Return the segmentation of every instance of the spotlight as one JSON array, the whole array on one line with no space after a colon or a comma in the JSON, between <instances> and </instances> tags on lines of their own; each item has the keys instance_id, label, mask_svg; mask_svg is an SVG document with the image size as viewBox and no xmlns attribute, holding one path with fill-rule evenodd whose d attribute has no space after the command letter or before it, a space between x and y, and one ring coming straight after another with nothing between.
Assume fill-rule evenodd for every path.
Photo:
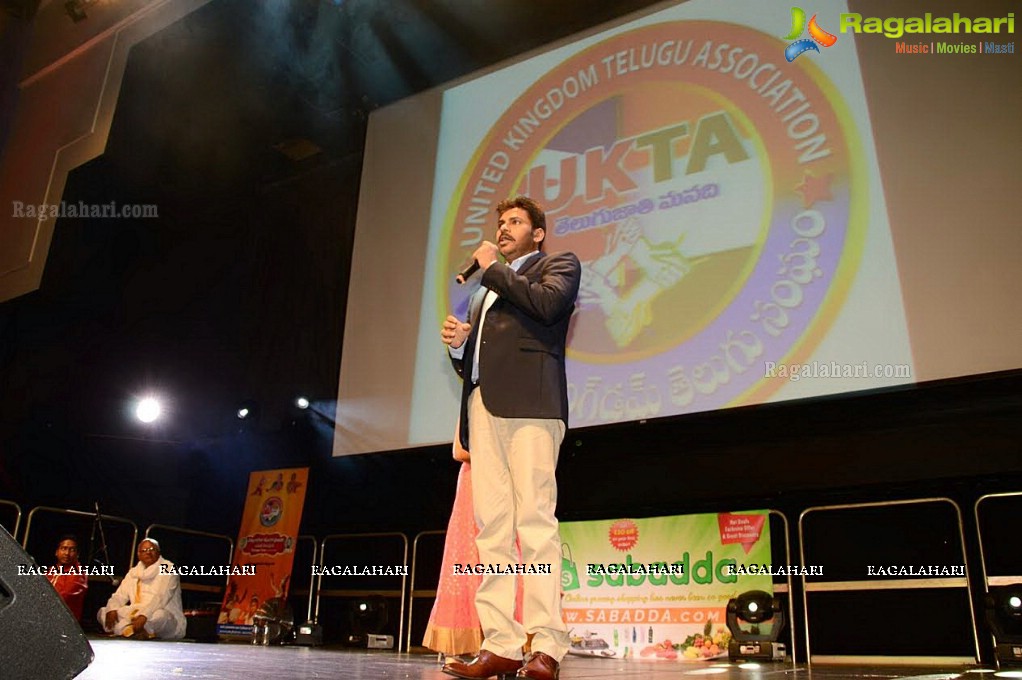
<instances>
[{"instance_id":1,"label":"spotlight","mask_svg":"<svg viewBox=\"0 0 1022 680\"><path fill-rule=\"evenodd\" d=\"M246 399L235 403L236 410L234 414L236 418L233 425L227 428L239 433L246 431L255 431L262 415L259 405L255 400Z\"/></svg>"},{"instance_id":2,"label":"spotlight","mask_svg":"<svg viewBox=\"0 0 1022 680\"><path fill-rule=\"evenodd\" d=\"M999 663L1013 665L1022 664L1022 583L1011 585L990 587L985 599L985 619L995 639L995 658Z\"/></svg>"},{"instance_id":3,"label":"spotlight","mask_svg":"<svg viewBox=\"0 0 1022 680\"><path fill-rule=\"evenodd\" d=\"M746 622L757 624L769 620L772 616L772 596L763 591L747 591L734 599L736 616Z\"/></svg>"},{"instance_id":4,"label":"spotlight","mask_svg":"<svg viewBox=\"0 0 1022 680\"><path fill-rule=\"evenodd\" d=\"M296 399L295 403L298 408L303 410L307 409L310 405L309 401L305 396L301 396Z\"/></svg>"},{"instance_id":5,"label":"spotlight","mask_svg":"<svg viewBox=\"0 0 1022 680\"><path fill-rule=\"evenodd\" d=\"M785 644L777 642L785 627L785 616L780 599L764 591L755 590L742 593L728 602L726 610L726 624L732 635L728 648L729 660L783 660L785 656ZM762 633L760 624L769 622L768 632Z\"/></svg>"},{"instance_id":6,"label":"spotlight","mask_svg":"<svg viewBox=\"0 0 1022 680\"><path fill-rule=\"evenodd\" d=\"M155 421L160 417L162 410L159 401L151 397L146 397L139 401L135 413L137 418L144 423L151 423Z\"/></svg>"}]
</instances>

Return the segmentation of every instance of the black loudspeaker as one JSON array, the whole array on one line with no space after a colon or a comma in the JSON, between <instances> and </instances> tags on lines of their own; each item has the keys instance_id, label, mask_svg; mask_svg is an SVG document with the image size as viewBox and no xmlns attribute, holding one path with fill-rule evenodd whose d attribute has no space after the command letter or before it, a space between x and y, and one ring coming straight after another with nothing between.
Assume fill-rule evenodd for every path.
<instances>
[{"instance_id":1,"label":"black loudspeaker","mask_svg":"<svg viewBox=\"0 0 1022 680\"><path fill-rule=\"evenodd\" d=\"M82 672L94 658L93 651L79 625L44 575L24 573L39 568L6 531L0 528L0 676L6 680L70 679Z\"/></svg>"}]
</instances>

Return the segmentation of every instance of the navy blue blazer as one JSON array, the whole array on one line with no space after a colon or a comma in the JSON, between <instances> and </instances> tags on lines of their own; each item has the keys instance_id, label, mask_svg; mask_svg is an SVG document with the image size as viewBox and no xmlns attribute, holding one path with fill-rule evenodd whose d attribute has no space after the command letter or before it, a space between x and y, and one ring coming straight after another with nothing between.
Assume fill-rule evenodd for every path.
<instances>
[{"instance_id":1,"label":"navy blue blazer","mask_svg":"<svg viewBox=\"0 0 1022 680\"><path fill-rule=\"evenodd\" d=\"M499 296L486 313L479 355L479 384L482 388L483 402L489 412L497 417L559 419L568 424L567 384L565 372L565 348L569 322L574 309L581 278L581 265L574 253L545 254L541 252L524 263L518 272L497 261L483 272L480 292L470 307L470 322L473 328L466 342L462 359L451 359L455 369L462 378L460 437L463 447L469 449L468 398L474 386L471 381L472 359L479 334L477 321L486 289L494 290Z\"/></svg>"}]
</instances>

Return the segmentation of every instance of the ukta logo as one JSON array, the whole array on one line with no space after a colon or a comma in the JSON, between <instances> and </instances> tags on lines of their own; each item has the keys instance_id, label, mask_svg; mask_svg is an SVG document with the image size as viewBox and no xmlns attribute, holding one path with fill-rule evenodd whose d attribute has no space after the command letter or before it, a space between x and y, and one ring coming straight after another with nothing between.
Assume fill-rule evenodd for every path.
<instances>
[{"instance_id":1,"label":"ukta logo","mask_svg":"<svg viewBox=\"0 0 1022 680\"><path fill-rule=\"evenodd\" d=\"M782 383L763 379L762 362L809 356L839 311L862 247L867 186L851 149L858 149L853 123L833 85L810 61L804 69L775 62L776 40L752 28L712 21L680 21L651 25L612 37L566 60L541 77L505 110L477 147L446 213L443 272L454 271L483 238L493 238L495 199L519 193L532 195L547 207L547 251L573 250L583 263L581 290L567 356L571 423L580 426L712 409L762 399ZM465 310L467 292L443 276L437 314Z\"/></svg>"},{"instance_id":2,"label":"ukta logo","mask_svg":"<svg viewBox=\"0 0 1022 680\"><path fill-rule=\"evenodd\" d=\"M811 39L799 39L806 28L806 13L799 7L791 7L792 27L790 33L783 39L796 41L787 46L784 53L787 61L791 62L799 56L809 50L819 52L818 44L824 47L831 47L836 43L837 37L822 29L817 23L817 15L813 15L808 24L808 31Z\"/></svg>"}]
</instances>

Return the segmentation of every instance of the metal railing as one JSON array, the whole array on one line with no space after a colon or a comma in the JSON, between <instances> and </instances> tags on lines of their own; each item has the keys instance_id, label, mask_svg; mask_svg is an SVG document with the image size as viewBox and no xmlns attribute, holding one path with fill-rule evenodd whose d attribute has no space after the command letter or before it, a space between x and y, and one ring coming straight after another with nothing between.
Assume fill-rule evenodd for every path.
<instances>
[{"instance_id":1,"label":"metal railing","mask_svg":"<svg viewBox=\"0 0 1022 680\"><path fill-rule=\"evenodd\" d=\"M983 590L985 596L990 594L990 586L1000 586L1022 584L1022 563L1015 575L1003 575L993 576L989 575L987 563L987 549L984 543L982 525L980 516L981 504L985 501L1001 498L1022 498L1022 492L1004 492L984 495L977 499L974 505L974 512L977 534ZM997 641L992 629L989 634L995 645ZM995 653L994 657L996 665L1000 669L1000 661ZM1017 546L1010 551L1017 556L1018 550Z\"/></svg>"},{"instance_id":2,"label":"metal railing","mask_svg":"<svg viewBox=\"0 0 1022 680\"><path fill-rule=\"evenodd\" d=\"M375 596L389 598L395 598L399 599L398 635L395 642L397 651L401 652L401 641L404 631L404 625L406 594L408 582L408 575L401 575L401 589L323 589L322 584L324 562L328 543L344 540L365 539L399 539L402 549L401 564L407 574L408 560L408 538L404 533L396 532L383 532L379 533L332 534L324 537L320 544L320 553L319 562L320 572L316 578L316 591L314 620L318 621L321 597L368 597Z\"/></svg>"},{"instance_id":3,"label":"metal railing","mask_svg":"<svg viewBox=\"0 0 1022 680\"><path fill-rule=\"evenodd\" d=\"M974 511L977 529L977 536L980 552L980 563L984 589L984 593L989 592L989 585L1011 585L1022 582L1022 566L1020 564L1019 575L1011 575L989 576L987 565L986 547L984 546L980 518L980 507L983 502L998 498L1022 497L1022 492L1007 492L1003 493L986 494L977 499L974 505Z\"/></svg>"},{"instance_id":4,"label":"metal railing","mask_svg":"<svg viewBox=\"0 0 1022 680\"><path fill-rule=\"evenodd\" d=\"M148 526L145 531L145 538L149 538L154 529L158 531L181 534L189 536L209 538L226 541L228 545L225 565L229 566L232 562L234 547L234 542L229 536L155 523ZM196 592L222 594L224 590L220 587L195 583L189 583L181 580L181 589ZM225 588L230 579L229 574L225 579Z\"/></svg>"},{"instance_id":5,"label":"metal railing","mask_svg":"<svg viewBox=\"0 0 1022 680\"><path fill-rule=\"evenodd\" d=\"M44 506L37 506L28 513L22 545L27 551L33 520L37 513L52 513L94 519L128 525L133 529L130 551L127 557L124 573L131 568L134 562L136 543L137 545L138 527L134 522L125 518L93 512L89 512Z\"/></svg>"},{"instance_id":6,"label":"metal railing","mask_svg":"<svg viewBox=\"0 0 1022 680\"><path fill-rule=\"evenodd\" d=\"M310 576L308 597L306 621L316 621L313 618L313 608L314 598L317 592L316 586L316 577ZM317 564L317 554L319 550L319 545L314 536L308 535L298 535L297 542L309 541L312 545L312 559L309 565L309 571L311 575L311 567ZM291 571L294 573L294 566Z\"/></svg>"},{"instance_id":7,"label":"metal railing","mask_svg":"<svg viewBox=\"0 0 1022 680\"><path fill-rule=\"evenodd\" d=\"M12 501L0 499L0 506L12 508L14 512L14 517L13 528L8 530L11 537L16 539L18 530L20 526L20 522L22 514L22 510L18 504ZM0 525L6 528L6 525Z\"/></svg>"},{"instance_id":8,"label":"metal railing","mask_svg":"<svg viewBox=\"0 0 1022 680\"><path fill-rule=\"evenodd\" d=\"M435 598L437 590L417 590L416 587L419 547L419 540L426 536L447 535L445 530L422 531L414 537L413 544L411 570L411 581L408 602L407 636L405 650L408 651L412 649L411 638L413 629L414 607L413 605L416 598L429 597Z\"/></svg>"},{"instance_id":9,"label":"metal railing","mask_svg":"<svg viewBox=\"0 0 1022 680\"><path fill-rule=\"evenodd\" d=\"M965 575L961 577L870 580L857 579L848 581L806 582L806 576L801 576L807 662L811 666L814 660L811 646L808 596L809 592L840 592L950 588L963 588L967 598L975 653L974 657L944 656L885 656L881 657L868 655L821 655L816 658L819 663L878 663L926 665L952 663L958 664L979 663L980 653L975 613L969 593L968 564L961 510L952 499L941 497L927 498L811 507L803 510L799 517L799 540L800 560L805 564L805 539L804 530L805 518L812 513L925 504L930 503L947 503L953 508L957 519L956 529Z\"/></svg>"},{"instance_id":10,"label":"metal railing","mask_svg":"<svg viewBox=\"0 0 1022 680\"><path fill-rule=\"evenodd\" d=\"M788 603L788 611L787 624L789 631L789 650L791 662L794 668L796 662L795 635L795 619L793 583L790 570L786 569L785 584L784 589ZM779 517L784 527L784 551L787 565L791 565L790 526L787 518L783 512L768 508L768 515ZM774 585L775 592L781 589Z\"/></svg>"}]
</instances>

